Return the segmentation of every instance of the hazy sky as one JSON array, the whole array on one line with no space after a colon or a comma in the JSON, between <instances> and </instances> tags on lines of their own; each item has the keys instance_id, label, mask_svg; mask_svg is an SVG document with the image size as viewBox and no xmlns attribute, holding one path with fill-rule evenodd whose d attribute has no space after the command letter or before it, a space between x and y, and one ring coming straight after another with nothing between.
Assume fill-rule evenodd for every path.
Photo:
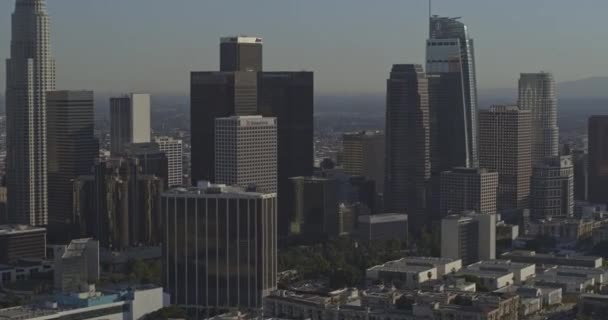
<instances>
[{"instance_id":1,"label":"hazy sky","mask_svg":"<svg viewBox=\"0 0 608 320\"><path fill-rule=\"evenodd\" d=\"M264 37L265 70L310 70L315 72L316 90L321 93L383 92L388 72L392 63L424 63L424 49L428 31L428 9L426 0L47 0L51 21L52 45L57 67L57 89L91 89L102 92L148 91L153 92L189 92L189 70L218 70L218 43L221 36L240 34L257 35ZM475 41L479 88L515 87L519 72L553 71L558 81L574 80L590 76L608 76L608 33L605 22L608 0L433 0L434 14L462 17ZM9 57L10 29L10 16L14 8L14 0L0 0L0 58ZM0 92L5 90L5 63L0 63Z\"/></svg>"}]
</instances>

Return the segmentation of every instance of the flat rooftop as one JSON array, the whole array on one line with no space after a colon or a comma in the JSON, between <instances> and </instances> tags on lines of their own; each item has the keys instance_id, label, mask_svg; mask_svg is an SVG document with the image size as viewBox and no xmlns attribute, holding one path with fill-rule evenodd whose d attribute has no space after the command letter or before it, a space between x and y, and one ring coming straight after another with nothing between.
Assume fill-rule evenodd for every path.
<instances>
[{"instance_id":1,"label":"flat rooftop","mask_svg":"<svg viewBox=\"0 0 608 320\"><path fill-rule=\"evenodd\" d=\"M383 271L404 272L420 272L435 268L433 265L429 264L426 265L414 262L407 261L406 259L399 259L401 260L390 261L385 263L381 265L374 266L366 270L369 271Z\"/></svg>"},{"instance_id":2,"label":"flat rooftop","mask_svg":"<svg viewBox=\"0 0 608 320\"><path fill-rule=\"evenodd\" d=\"M32 306L19 306L17 307L8 308L4 309L0 309L0 319L27 319L39 317L48 316L58 313L58 311L49 309L36 308Z\"/></svg>"},{"instance_id":3,"label":"flat rooftop","mask_svg":"<svg viewBox=\"0 0 608 320\"><path fill-rule=\"evenodd\" d=\"M359 222L370 223L381 223L392 222L407 221L408 219L408 215L406 214L390 213L384 213L386 214L366 215L360 216L358 219Z\"/></svg>"},{"instance_id":4,"label":"flat rooftop","mask_svg":"<svg viewBox=\"0 0 608 320\"><path fill-rule=\"evenodd\" d=\"M507 271L498 270L470 269L462 269L457 272L457 274L464 275L473 275L482 278L497 278L509 275L509 274L513 275L513 272Z\"/></svg>"},{"instance_id":5,"label":"flat rooftop","mask_svg":"<svg viewBox=\"0 0 608 320\"><path fill-rule=\"evenodd\" d=\"M28 233L42 232L46 232L46 228L24 225L0 225L0 236L7 235L19 234Z\"/></svg>"},{"instance_id":6,"label":"flat rooftop","mask_svg":"<svg viewBox=\"0 0 608 320\"><path fill-rule=\"evenodd\" d=\"M578 260L591 261L595 261L602 258L598 256L579 256L559 255L551 254L537 253L534 251L518 250L507 252L502 254L503 257L526 257L542 259L561 259Z\"/></svg>"},{"instance_id":7,"label":"flat rooftop","mask_svg":"<svg viewBox=\"0 0 608 320\"><path fill-rule=\"evenodd\" d=\"M221 37L220 40L221 43L239 43L262 44L264 39L260 38L262 37L241 35L239 36Z\"/></svg>"},{"instance_id":8,"label":"flat rooftop","mask_svg":"<svg viewBox=\"0 0 608 320\"><path fill-rule=\"evenodd\" d=\"M174 188L163 193L163 196L167 197L182 198L237 198L256 199L271 198L276 196L276 193L265 193L250 191L248 191L240 187L234 186L230 186L219 184L213 184L205 183L196 187L182 188Z\"/></svg>"},{"instance_id":9,"label":"flat rooftop","mask_svg":"<svg viewBox=\"0 0 608 320\"><path fill-rule=\"evenodd\" d=\"M502 260L487 260L476 262L466 267L469 268L490 268L494 267L515 268L526 268L534 265L533 263L513 262L509 260Z\"/></svg>"}]
</instances>

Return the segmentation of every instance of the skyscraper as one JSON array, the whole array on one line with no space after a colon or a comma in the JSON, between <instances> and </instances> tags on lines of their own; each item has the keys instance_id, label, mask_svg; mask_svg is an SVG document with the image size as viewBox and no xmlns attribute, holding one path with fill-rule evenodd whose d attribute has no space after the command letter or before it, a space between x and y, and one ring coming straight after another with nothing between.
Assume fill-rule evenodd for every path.
<instances>
[{"instance_id":1,"label":"skyscraper","mask_svg":"<svg viewBox=\"0 0 608 320\"><path fill-rule=\"evenodd\" d=\"M94 100L92 91L53 91L47 93L47 141L48 163L48 178L49 236L54 239L58 236L64 240L71 240L76 236L67 232L74 222L72 213L73 205L73 179L81 175L86 175L91 173L99 154L99 145L94 133Z\"/></svg>"},{"instance_id":2,"label":"skyscraper","mask_svg":"<svg viewBox=\"0 0 608 320\"><path fill-rule=\"evenodd\" d=\"M593 116L589 118L588 129L588 170L589 186L589 200L594 203L608 203L608 116Z\"/></svg>"},{"instance_id":3,"label":"skyscraper","mask_svg":"<svg viewBox=\"0 0 608 320\"><path fill-rule=\"evenodd\" d=\"M362 176L375 181L377 191L382 193L384 188L385 144L385 135L379 132L369 131L363 131L363 132L351 134L344 134L342 141L342 157L341 164L347 174L354 176Z\"/></svg>"},{"instance_id":4,"label":"skyscraper","mask_svg":"<svg viewBox=\"0 0 608 320\"><path fill-rule=\"evenodd\" d=\"M192 150L191 167L193 184L200 180L215 181L215 128L215 119L222 117L259 115L277 118L278 172L279 224L280 235L286 236L288 229L288 219L292 206L291 196L280 191L291 189L290 177L299 176L309 176L313 175L314 151L313 141L314 77L312 72L279 72L243 71L210 72L191 72L191 136ZM256 53L242 50L241 55L250 54L255 57L240 58L241 61L258 59ZM261 48L261 43L257 43L255 48Z\"/></svg>"},{"instance_id":5,"label":"skyscraper","mask_svg":"<svg viewBox=\"0 0 608 320\"><path fill-rule=\"evenodd\" d=\"M136 158L113 158L96 164L92 175L80 176L74 180L74 216L82 236L93 237L99 240L102 246L106 248L121 249L131 246L146 245L157 245L161 243L163 226L160 211L160 196L165 190L161 179L153 175L142 174Z\"/></svg>"},{"instance_id":6,"label":"skyscraper","mask_svg":"<svg viewBox=\"0 0 608 320\"><path fill-rule=\"evenodd\" d=\"M220 41L220 71L226 72L243 71L262 71L263 61L262 51L263 41L261 37L237 36L232 37L223 37Z\"/></svg>"},{"instance_id":7,"label":"skyscraper","mask_svg":"<svg viewBox=\"0 0 608 320\"><path fill-rule=\"evenodd\" d=\"M260 116L234 116L225 118L217 118L215 122L215 177L217 183L239 186L243 188L254 186L261 192L277 192L277 122L275 118L267 118Z\"/></svg>"},{"instance_id":8,"label":"skyscraper","mask_svg":"<svg viewBox=\"0 0 608 320\"><path fill-rule=\"evenodd\" d=\"M12 27L11 56L6 63L7 169L8 207L9 220L14 223L34 225L46 225L48 221L47 196L46 91L55 90L55 64L51 54L49 20L47 13L45 0L16 0L15 10L12 16Z\"/></svg>"},{"instance_id":9,"label":"skyscraper","mask_svg":"<svg viewBox=\"0 0 608 320\"><path fill-rule=\"evenodd\" d=\"M171 187L179 186L183 185L183 149L182 140L170 137L164 136L154 137L154 141L158 146L160 151L165 153L168 160L168 186Z\"/></svg>"},{"instance_id":10,"label":"skyscraper","mask_svg":"<svg viewBox=\"0 0 608 320\"><path fill-rule=\"evenodd\" d=\"M441 174L441 183L440 208L441 218L453 214L460 214L464 211L473 211L484 214L496 214L496 199L498 186L499 176L497 172L492 172L486 169L464 168L455 168L451 171L446 171Z\"/></svg>"},{"instance_id":11,"label":"skyscraper","mask_svg":"<svg viewBox=\"0 0 608 320\"><path fill-rule=\"evenodd\" d=\"M432 16L430 20L430 37L427 41L426 62L426 71L429 76L429 93L432 141L433 149L432 155L434 164L433 172L437 173L456 167L478 167L477 122L477 97L474 46L473 39L469 38L467 26L455 18Z\"/></svg>"},{"instance_id":12,"label":"skyscraper","mask_svg":"<svg viewBox=\"0 0 608 320\"><path fill-rule=\"evenodd\" d=\"M292 177L290 179L293 184L292 189L294 196L293 208L292 210L293 214L290 218L289 232L290 236L313 242L338 236L338 224L339 220L338 215L339 205L337 192L339 188L335 179L316 177Z\"/></svg>"},{"instance_id":13,"label":"skyscraper","mask_svg":"<svg viewBox=\"0 0 608 320\"><path fill-rule=\"evenodd\" d=\"M150 94L133 94L121 97L110 98L110 123L111 151L113 155L120 154L123 150L126 144L135 143L149 143L151 134L150 115Z\"/></svg>"},{"instance_id":14,"label":"skyscraper","mask_svg":"<svg viewBox=\"0 0 608 320\"><path fill-rule=\"evenodd\" d=\"M415 229L425 222L428 181L430 177L429 112L427 89L427 79L420 65L407 64L393 66L387 84L386 127L386 143L385 210L391 212L408 213L411 227Z\"/></svg>"},{"instance_id":15,"label":"skyscraper","mask_svg":"<svg viewBox=\"0 0 608 320\"><path fill-rule=\"evenodd\" d=\"M496 257L496 214L484 214L468 213L466 214L455 214L444 217L441 222L441 258L462 259L462 263L466 265L482 260L494 260Z\"/></svg>"},{"instance_id":16,"label":"skyscraper","mask_svg":"<svg viewBox=\"0 0 608 320\"><path fill-rule=\"evenodd\" d=\"M530 110L532 114L532 125L533 129L532 142L532 158L533 164L541 163L547 158L557 156L559 152L559 129L557 125L557 106L555 82L552 74L542 72L540 73L521 73L519 81L519 99L518 104L520 109L525 110Z\"/></svg>"},{"instance_id":17,"label":"skyscraper","mask_svg":"<svg viewBox=\"0 0 608 320\"><path fill-rule=\"evenodd\" d=\"M216 118L237 115L257 115L257 102L258 98L257 77L256 72L191 72L191 104L190 108L191 126L191 166L192 184L202 180L215 181L215 159L214 152L215 148L214 127Z\"/></svg>"},{"instance_id":18,"label":"skyscraper","mask_svg":"<svg viewBox=\"0 0 608 320\"><path fill-rule=\"evenodd\" d=\"M164 240L162 245L163 257L163 287L171 296L171 304L183 307L196 314L196 318L204 318L218 311L238 309L251 310L261 308L263 298L277 287L277 227L276 223L277 205L276 194L247 192L239 188L205 184L200 184L198 188L182 189L175 189L163 194L162 201L164 228L163 232Z\"/></svg>"},{"instance_id":19,"label":"skyscraper","mask_svg":"<svg viewBox=\"0 0 608 320\"><path fill-rule=\"evenodd\" d=\"M534 219L542 219L552 217L571 217L574 212L574 171L571 156L557 156L547 158L542 162L536 163L533 168L533 172L531 182L530 203L531 217Z\"/></svg>"},{"instance_id":20,"label":"skyscraper","mask_svg":"<svg viewBox=\"0 0 608 320\"><path fill-rule=\"evenodd\" d=\"M532 122L530 110L521 110L516 106L494 106L487 110L480 111L479 118L480 167L498 172L499 176L498 186L497 205L498 210L519 209L529 208L530 180L532 169L531 147L532 137Z\"/></svg>"},{"instance_id":21,"label":"skyscraper","mask_svg":"<svg viewBox=\"0 0 608 320\"><path fill-rule=\"evenodd\" d=\"M286 236L288 229L289 214L293 207L290 177L313 175L314 155L314 72L290 72L258 72L258 112L265 117L275 117L277 121L278 161L278 196L279 210L278 223L280 236Z\"/></svg>"},{"instance_id":22,"label":"skyscraper","mask_svg":"<svg viewBox=\"0 0 608 320\"><path fill-rule=\"evenodd\" d=\"M123 152L119 155L121 157L133 159L137 159L137 164L139 167L140 173L146 175L153 175L161 179L166 190L168 188L169 172L168 157L165 152L161 151L158 144L152 142L150 143L131 143L123 146Z\"/></svg>"}]
</instances>

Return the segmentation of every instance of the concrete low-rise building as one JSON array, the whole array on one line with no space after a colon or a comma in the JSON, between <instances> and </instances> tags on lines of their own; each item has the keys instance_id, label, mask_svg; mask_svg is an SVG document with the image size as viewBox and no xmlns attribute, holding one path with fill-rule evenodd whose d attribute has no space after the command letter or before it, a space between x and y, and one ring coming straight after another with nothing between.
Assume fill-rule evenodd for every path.
<instances>
[{"instance_id":1,"label":"concrete low-rise building","mask_svg":"<svg viewBox=\"0 0 608 320\"><path fill-rule=\"evenodd\" d=\"M17 281L26 280L30 279L32 275L45 273L48 272L53 272L53 263L49 261L45 260L39 260L34 259L30 260L22 260L15 264L9 265L0 265L0 284L13 283Z\"/></svg>"},{"instance_id":2,"label":"concrete low-rise building","mask_svg":"<svg viewBox=\"0 0 608 320\"><path fill-rule=\"evenodd\" d=\"M601 243L608 242L608 225L605 225L601 227L594 230L593 231L593 245L597 245Z\"/></svg>"},{"instance_id":3,"label":"concrete low-rise building","mask_svg":"<svg viewBox=\"0 0 608 320\"><path fill-rule=\"evenodd\" d=\"M562 288L564 294L577 294L586 293L589 288L593 288L595 285L595 278L579 273L559 272L554 267L543 272L538 271L535 280L535 285L539 286L556 287Z\"/></svg>"},{"instance_id":4,"label":"concrete low-rise building","mask_svg":"<svg viewBox=\"0 0 608 320\"><path fill-rule=\"evenodd\" d=\"M439 278L445 275L452 274L456 272L462 268L463 264L461 259L446 258L436 257L405 257L399 260L406 262L411 265L431 266L437 268L437 277Z\"/></svg>"},{"instance_id":5,"label":"concrete low-rise building","mask_svg":"<svg viewBox=\"0 0 608 320\"><path fill-rule=\"evenodd\" d=\"M385 283L394 285L401 289L412 289L419 288L423 283L437 279L437 268L428 265L412 264L402 260L398 260L385 263L385 264L369 268L366 272L366 279L374 281L379 280Z\"/></svg>"},{"instance_id":6,"label":"concrete low-rise building","mask_svg":"<svg viewBox=\"0 0 608 320\"><path fill-rule=\"evenodd\" d=\"M519 250L503 253L499 258L515 262L532 263L539 265L552 265L573 266L595 268L600 268L603 264L603 258L595 256L576 256L560 255L536 253L535 251Z\"/></svg>"},{"instance_id":7,"label":"concrete low-rise building","mask_svg":"<svg viewBox=\"0 0 608 320\"><path fill-rule=\"evenodd\" d=\"M535 264L525 263L520 263L514 262L507 260L484 260L470 265L465 268L471 270L472 270L512 272L514 275L514 280L516 284L522 283L527 281L535 276Z\"/></svg>"},{"instance_id":8,"label":"concrete low-rise building","mask_svg":"<svg viewBox=\"0 0 608 320\"><path fill-rule=\"evenodd\" d=\"M581 319L608 319L608 295L588 294L584 294L579 297L578 305L578 314Z\"/></svg>"},{"instance_id":9,"label":"concrete low-rise building","mask_svg":"<svg viewBox=\"0 0 608 320\"><path fill-rule=\"evenodd\" d=\"M376 241L398 240L405 243L408 239L408 214L388 213L383 214L358 216L357 238L360 242L369 243Z\"/></svg>"},{"instance_id":10,"label":"concrete low-rise building","mask_svg":"<svg viewBox=\"0 0 608 320\"><path fill-rule=\"evenodd\" d=\"M513 272L500 270L481 270L470 269L464 268L457 272L455 276L468 276L473 277L478 279L478 284L484 287L484 289L491 291L511 285L515 282L515 277ZM481 290L478 286L477 291Z\"/></svg>"},{"instance_id":11,"label":"concrete low-rise building","mask_svg":"<svg viewBox=\"0 0 608 320\"><path fill-rule=\"evenodd\" d=\"M512 285L507 287L501 288L495 291L499 293L509 293L516 294L523 298L540 298L542 308L555 305L562 303L562 289L558 287L528 285L522 286L520 285Z\"/></svg>"},{"instance_id":12,"label":"concrete low-rise building","mask_svg":"<svg viewBox=\"0 0 608 320\"><path fill-rule=\"evenodd\" d=\"M163 291L161 287L144 287L135 290L131 289L119 290L112 292L103 293L96 291L93 285L88 290L82 293L61 295L56 296L45 304L29 305L0 309L0 319L13 320L21 319L36 320L63 319L75 319L88 320L96 319L119 320L140 320L146 315L164 307L163 296Z\"/></svg>"},{"instance_id":13,"label":"concrete low-rise building","mask_svg":"<svg viewBox=\"0 0 608 320\"><path fill-rule=\"evenodd\" d=\"M598 220L586 219L562 218L554 218L542 219L532 222L528 225L529 229L529 235L536 237L542 236L551 237L562 243L574 242L590 238L593 236L593 231L601 226L602 222Z\"/></svg>"},{"instance_id":14,"label":"concrete low-rise building","mask_svg":"<svg viewBox=\"0 0 608 320\"><path fill-rule=\"evenodd\" d=\"M423 292L419 290L401 291L384 287L379 290L373 289L364 291L360 300L345 303L333 300L329 297L278 290L265 298L264 311L264 318L326 320L417 320L424 319L428 320L437 319L502 319L506 320L517 319L518 308L520 301L519 296L511 294L489 293L482 294L465 292ZM412 307L402 308L397 306L397 300Z\"/></svg>"},{"instance_id":15,"label":"concrete low-rise building","mask_svg":"<svg viewBox=\"0 0 608 320\"><path fill-rule=\"evenodd\" d=\"M371 280L387 280L391 283L391 278L398 278L405 277L405 273L418 272L424 277L415 281L420 283L431 280L439 279L446 275L455 273L462 268L462 260L449 258L427 257L405 257L398 260L391 261L367 269L366 277ZM428 277L428 272L433 272L430 280ZM413 281L410 276L409 282ZM399 273L403 273L403 275L396 275Z\"/></svg>"}]
</instances>

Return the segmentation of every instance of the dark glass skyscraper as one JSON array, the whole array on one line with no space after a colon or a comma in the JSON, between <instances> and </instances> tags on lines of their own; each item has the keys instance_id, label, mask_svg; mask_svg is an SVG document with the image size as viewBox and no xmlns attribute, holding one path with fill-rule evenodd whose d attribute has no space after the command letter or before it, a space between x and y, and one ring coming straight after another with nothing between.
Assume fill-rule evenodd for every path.
<instances>
[{"instance_id":1,"label":"dark glass skyscraper","mask_svg":"<svg viewBox=\"0 0 608 320\"><path fill-rule=\"evenodd\" d=\"M409 214L412 228L416 229L426 222L426 211L428 183L430 176L429 114L428 93L428 82L421 65L406 64L393 66L387 84L386 127L386 161L385 210L392 212L405 212Z\"/></svg>"},{"instance_id":2,"label":"dark glass skyscraper","mask_svg":"<svg viewBox=\"0 0 608 320\"><path fill-rule=\"evenodd\" d=\"M130 246L149 245L158 245L162 240L162 223L160 213L160 196L164 191L163 180L153 175L143 174L136 158L113 158L107 161L96 163L92 175L80 176L74 180L74 215L82 237L93 237L99 240L103 247L117 249L122 249Z\"/></svg>"},{"instance_id":3,"label":"dark glass skyscraper","mask_svg":"<svg viewBox=\"0 0 608 320\"><path fill-rule=\"evenodd\" d=\"M228 72L241 71L262 71L263 62L262 49L263 43L262 38L257 37L237 36L235 37L227 37L221 38L220 49L220 71Z\"/></svg>"},{"instance_id":4,"label":"dark glass skyscraper","mask_svg":"<svg viewBox=\"0 0 608 320\"><path fill-rule=\"evenodd\" d=\"M92 91L53 91L47 93L47 135L48 179L49 237L54 240L71 240L75 235L68 235L68 227L74 223L72 211L73 205L73 179L81 175L86 175L91 173L99 152L98 142L94 134L94 100Z\"/></svg>"},{"instance_id":5,"label":"dark glass skyscraper","mask_svg":"<svg viewBox=\"0 0 608 320\"><path fill-rule=\"evenodd\" d=\"M467 27L456 18L433 16L430 19L430 37L427 41L426 64L426 71L429 76L429 88L432 131L434 174L456 167L478 167L478 147L477 126L478 118L474 47L473 39L469 38Z\"/></svg>"},{"instance_id":6,"label":"dark glass skyscraper","mask_svg":"<svg viewBox=\"0 0 608 320\"><path fill-rule=\"evenodd\" d=\"M258 84L259 112L263 117L277 117L278 173L278 201L279 211L278 218L279 236L287 236L289 213L293 208L290 177L303 176L309 176L313 175L314 153L314 82L313 72L260 72L258 76Z\"/></svg>"},{"instance_id":7,"label":"dark glass skyscraper","mask_svg":"<svg viewBox=\"0 0 608 320\"><path fill-rule=\"evenodd\" d=\"M191 142L192 146L191 163L191 171L193 184L200 180L215 181L214 170L215 166L214 157L215 144L214 137L215 119L235 115L257 115L257 73L253 72L191 72L191 105L190 109L191 119Z\"/></svg>"},{"instance_id":8,"label":"dark glass skyscraper","mask_svg":"<svg viewBox=\"0 0 608 320\"><path fill-rule=\"evenodd\" d=\"M313 175L314 149L313 143L314 83L314 76L312 72L259 72L242 71L208 72L191 72L191 120L192 158L191 163L192 183L202 180L215 182L215 140L214 131L216 118L234 116L260 115L277 118L279 230L280 234L286 236L288 229L288 218L292 209L291 196L287 190L291 190L290 177ZM256 59L255 57L241 58L241 60ZM249 51L243 50L241 56ZM262 44L256 44L260 49Z\"/></svg>"},{"instance_id":9,"label":"dark glass skyscraper","mask_svg":"<svg viewBox=\"0 0 608 320\"><path fill-rule=\"evenodd\" d=\"M589 118L588 131L588 162L589 184L589 201L596 203L608 203L608 116L593 116Z\"/></svg>"}]
</instances>

